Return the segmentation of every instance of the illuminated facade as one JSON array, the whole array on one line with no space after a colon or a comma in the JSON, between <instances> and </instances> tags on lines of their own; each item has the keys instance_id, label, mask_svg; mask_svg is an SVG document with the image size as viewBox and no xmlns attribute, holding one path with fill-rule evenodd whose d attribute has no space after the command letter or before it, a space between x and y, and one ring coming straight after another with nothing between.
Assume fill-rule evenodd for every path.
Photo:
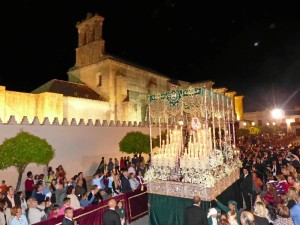
<instances>
[{"instance_id":1,"label":"illuminated facade","mask_svg":"<svg viewBox=\"0 0 300 225\"><path fill-rule=\"evenodd\" d=\"M244 121L241 121L240 125L240 129L246 126L279 126L282 130L286 130L288 132L292 132L296 134L298 136L300 136L300 106L299 106L297 107L296 107L292 110L284 110L283 115L279 118L274 118L272 115L272 111L268 110L264 111L252 112L245 112L244 115Z\"/></svg>"},{"instance_id":2,"label":"illuminated facade","mask_svg":"<svg viewBox=\"0 0 300 225\"><path fill-rule=\"evenodd\" d=\"M77 120L83 119L86 121L90 119L94 120L98 119L110 121L130 121L143 122L147 120L146 106L148 96L153 93L166 91L177 86L185 90L188 86L210 88L226 93L226 88L217 89L213 88L214 83L211 81L192 83L179 80L175 81L166 76L142 67L133 64L112 56L105 53L105 42L102 37L102 27L104 18L98 15L92 15L88 14L87 18L77 24L78 36L78 46L76 49L76 60L75 64L68 72L68 81L61 81L53 80L43 85L35 90L31 93L24 93L7 91L4 86L0 87L0 119L5 123L11 115L14 115L17 121L24 116L27 116L30 123L36 115L41 121L47 116L50 120L57 118L60 122L63 118L67 118L70 122L74 117ZM243 96L236 96L236 92L229 92L225 94L234 99L236 117L238 120L243 118Z\"/></svg>"}]
</instances>

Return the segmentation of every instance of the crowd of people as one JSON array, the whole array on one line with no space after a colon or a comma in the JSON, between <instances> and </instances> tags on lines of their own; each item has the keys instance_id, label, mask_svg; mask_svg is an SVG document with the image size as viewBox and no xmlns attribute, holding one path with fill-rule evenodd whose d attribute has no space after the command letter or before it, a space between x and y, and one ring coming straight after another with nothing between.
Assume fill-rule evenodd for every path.
<instances>
[{"instance_id":1,"label":"crowd of people","mask_svg":"<svg viewBox=\"0 0 300 225\"><path fill-rule=\"evenodd\" d=\"M86 207L92 204L97 204L109 198L108 204L110 209L103 214L103 225L117 218L117 224L124 225L127 220L123 201L117 202L111 197L145 187L144 176L151 159L150 154L147 163L140 153L132 157L110 158L106 161L103 156L90 182L86 180L82 171L70 177L61 164L55 170L49 165L47 174L34 174L27 170L27 178L24 184L25 190L16 192L13 187L6 184L3 179L0 189L0 225L34 224L47 219L64 215L62 224L79 224L73 218L73 210ZM184 225L202 224L219 225L300 225L300 146L293 144L283 146L279 144L274 145L267 139L262 136L252 136L237 140L237 146L240 150L240 158L242 162L241 175L239 182L240 195L243 201L243 206L238 206L237 199L232 199L225 204L217 199L212 200L208 212L204 212L200 208L201 199L198 195L194 197L194 204L186 209L184 215Z\"/></svg>"},{"instance_id":2,"label":"crowd of people","mask_svg":"<svg viewBox=\"0 0 300 225\"><path fill-rule=\"evenodd\" d=\"M184 214L184 225L208 224L211 225L300 225L300 165L299 161L300 155L300 146L292 143L287 146L283 146L277 142L274 146L268 137L255 135L245 137L237 141L237 145L240 150L240 160L242 161L241 176L238 182L241 197L243 205L239 207L237 203L239 199L232 199L225 204L217 199L212 199L208 213L199 208L201 200L199 196L195 196L193 206L187 207ZM195 216L196 212L198 216Z\"/></svg>"},{"instance_id":3,"label":"crowd of people","mask_svg":"<svg viewBox=\"0 0 300 225\"><path fill-rule=\"evenodd\" d=\"M27 172L27 178L24 183L25 191L17 191L11 186L7 186L4 179L0 188L0 225L31 225L60 215L64 215L62 222L63 225L70 224L79 224L73 217L73 211L91 205L95 205L109 198L109 206L114 205L119 219L120 225L124 225L126 221L125 208L124 202L121 201L113 203L112 197L138 189L142 189L147 185L144 181L144 176L146 168L146 163L144 159L141 155L134 154L133 158L127 157L121 157L120 162L116 157L114 160L110 158L107 163L103 156L91 181L88 182L82 171L73 176L69 176L61 164L55 170L49 165L47 174L41 174L35 175L30 171Z\"/></svg>"}]
</instances>

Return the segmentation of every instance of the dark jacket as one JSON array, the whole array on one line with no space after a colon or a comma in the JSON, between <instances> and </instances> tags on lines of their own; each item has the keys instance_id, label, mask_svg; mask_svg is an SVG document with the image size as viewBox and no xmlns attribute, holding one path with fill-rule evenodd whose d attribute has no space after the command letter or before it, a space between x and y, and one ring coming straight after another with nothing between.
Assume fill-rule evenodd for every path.
<instances>
[{"instance_id":1,"label":"dark jacket","mask_svg":"<svg viewBox=\"0 0 300 225\"><path fill-rule=\"evenodd\" d=\"M106 211L105 211L103 215L103 225L121 225L121 222L119 214L114 210L110 209Z\"/></svg>"},{"instance_id":2,"label":"dark jacket","mask_svg":"<svg viewBox=\"0 0 300 225\"><path fill-rule=\"evenodd\" d=\"M21 201L20 197L16 194L14 194L14 201L16 206L21 206ZM7 203L8 204L8 208L12 208L12 204L8 197L7 196L6 194L4 198L4 199Z\"/></svg>"},{"instance_id":3,"label":"dark jacket","mask_svg":"<svg viewBox=\"0 0 300 225\"><path fill-rule=\"evenodd\" d=\"M126 193L132 191L132 189L130 185L129 179L124 176L122 176L121 179L121 187L122 193Z\"/></svg>"},{"instance_id":4,"label":"dark jacket","mask_svg":"<svg viewBox=\"0 0 300 225\"><path fill-rule=\"evenodd\" d=\"M74 222L64 217L62 221L62 225L74 225Z\"/></svg>"},{"instance_id":5,"label":"dark jacket","mask_svg":"<svg viewBox=\"0 0 300 225\"><path fill-rule=\"evenodd\" d=\"M185 209L184 216L184 225L208 225L208 221L206 213L198 206L194 205L190 206L189 206Z\"/></svg>"}]
</instances>

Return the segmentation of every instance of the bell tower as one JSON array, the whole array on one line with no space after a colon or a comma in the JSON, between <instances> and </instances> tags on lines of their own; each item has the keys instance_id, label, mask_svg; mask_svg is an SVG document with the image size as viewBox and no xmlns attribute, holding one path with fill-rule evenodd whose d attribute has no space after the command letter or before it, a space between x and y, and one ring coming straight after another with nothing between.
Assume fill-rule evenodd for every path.
<instances>
[{"instance_id":1,"label":"bell tower","mask_svg":"<svg viewBox=\"0 0 300 225\"><path fill-rule=\"evenodd\" d=\"M105 42L102 38L102 29L104 18L96 14L94 15L88 12L86 19L81 22L78 22L76 26L78 31L78 46L76 49L76 62L75 66L79 68L87 65L99 62L105 53Z\"/></svg>"}]
</instances>

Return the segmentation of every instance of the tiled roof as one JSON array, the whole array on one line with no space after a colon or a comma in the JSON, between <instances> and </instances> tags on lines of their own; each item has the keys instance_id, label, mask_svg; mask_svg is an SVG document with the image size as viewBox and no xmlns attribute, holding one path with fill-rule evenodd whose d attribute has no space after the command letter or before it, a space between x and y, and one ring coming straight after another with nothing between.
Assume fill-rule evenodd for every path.
<instances>
[{"instance_id":1,"label":"tiled roof","mask_svg":"<svg viewBox=\"0 0 300 225\"><path fill-rule=\"evenodd\" d=\"M102 99L100 95L90 88L85 84L77 83L70 82L61 80L54 79L31 92L35 94L46 92L50 92L54 93L63 94L64 96L68 96L96 100L100 100Z\"/></svg>"}]
</instances>

